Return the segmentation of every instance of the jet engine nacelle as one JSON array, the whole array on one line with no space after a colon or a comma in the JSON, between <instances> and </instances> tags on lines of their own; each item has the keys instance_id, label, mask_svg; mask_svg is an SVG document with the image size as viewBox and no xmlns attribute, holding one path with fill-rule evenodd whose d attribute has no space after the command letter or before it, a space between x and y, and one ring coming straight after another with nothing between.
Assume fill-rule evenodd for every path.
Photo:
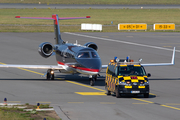
<instances>
[{"instance_id":1,"label":"jet engine nacelle","mask_svg":"<svg viewBox=\"0 0 180 120\"><path fill-rule=\"evenodd\" d=\"M53 45L52 44L48 42L43 42L45 43L41 43L39 46L39 47L38 51L41 56L46 58L51 56L53 52Z\"/></svg>"},{"instance_id":2,"label":"jet engine nacelle","mask_svg":"<svg viewBox=\"0 0 180 120\"><path fill-rule=\"evenodd\" d=\"M98 50L98 46L93 42L87 42L89 43L85 43L84 46L86 46L92 48L97 51Z\"/></svg>"}]
</instances>

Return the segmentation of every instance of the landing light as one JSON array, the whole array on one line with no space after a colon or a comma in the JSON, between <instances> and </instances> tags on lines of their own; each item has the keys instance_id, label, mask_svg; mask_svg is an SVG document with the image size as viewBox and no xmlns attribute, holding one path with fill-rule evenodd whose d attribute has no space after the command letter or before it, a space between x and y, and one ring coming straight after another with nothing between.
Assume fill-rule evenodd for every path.
<instances>
[{"instance_id":1,"label":"landing light","mask_svg":"<svg viewBox=\"0 0 180 120\"><path fill-rule=\"evenodd\" d=\"M51 74L54 74L54 71L51 71Z\"/></svg>"}]
</instances>

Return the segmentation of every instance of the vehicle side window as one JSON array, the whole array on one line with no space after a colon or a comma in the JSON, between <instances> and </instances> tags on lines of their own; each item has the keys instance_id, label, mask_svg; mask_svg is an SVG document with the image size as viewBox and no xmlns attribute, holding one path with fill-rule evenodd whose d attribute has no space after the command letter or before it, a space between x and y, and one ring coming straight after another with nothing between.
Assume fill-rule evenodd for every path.
<instances>
[{"instance_id":1,"label":"vehicle side window","mask_svg":"<svg viewBox=\"0 0 180 120\"><path fill-rule=\"evenodd\" d=\"M114 72L114 66L113 65L109 65L108 68L108 69L107 73L112 75Z\"/></svg>"},{"instance_id":2,"label":"vehicle side window","mask_svg":"<svg viewBox=\"0 0 180 120\"><path fill-rule=\"evenodd\" d=\"M115 76L118 76L118 67L116 67L115 72Z\"/></svg>"}]
</instances>

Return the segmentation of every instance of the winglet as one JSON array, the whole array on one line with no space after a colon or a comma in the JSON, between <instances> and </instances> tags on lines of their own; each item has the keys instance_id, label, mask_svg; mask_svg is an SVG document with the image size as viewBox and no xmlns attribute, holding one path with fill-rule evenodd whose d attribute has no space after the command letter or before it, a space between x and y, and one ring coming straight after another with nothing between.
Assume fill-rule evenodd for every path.
<instances>
[{"instance_id":1,"label":"winglet","mask_svg":"<svg viewBox=\"0 0 180 120\"><path fill-rule=\"evenodd\" d=\"M163 66L174 65L175 63L175 48L174 46L173 53L171 63L156 63L144 64L140 64L143 66Z\"/></svg>"},{"instance_id":2,"label":"winglet","mask_svg":"<svg viewBox=\"0 0 180 120\"><path fill-rule=\"evenodd\" d=\"M173 66L175 63L175 48L174 46L173 53L171 63Z\"/></svg>"}]
</instances>

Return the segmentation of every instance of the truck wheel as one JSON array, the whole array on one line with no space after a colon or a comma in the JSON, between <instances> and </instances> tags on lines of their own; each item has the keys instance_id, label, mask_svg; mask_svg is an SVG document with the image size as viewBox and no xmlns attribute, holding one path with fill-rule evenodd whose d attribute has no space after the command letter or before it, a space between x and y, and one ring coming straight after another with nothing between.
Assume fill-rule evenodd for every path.
<instances>
[{"instance_id":1,"label":"truck wheel","mask_svg":"<svg viewBox=\"0 0 180 120\"><path fill-rule=\"evenodd\" d=\"M118 87L116 87L116 98L120 98L121 96L121 94L119 92Z\"/></svg>"},{"instance_id":2,"label":"truck wheel","mask_svg":"<svg viewBox=\"0 0 180 120\"><path fill-rule=\"evenodd\" d=\"M109 95L111 95L111 93L108 89L106 84L105 86L106 94Z\"/></svg>"}]
</instances>

